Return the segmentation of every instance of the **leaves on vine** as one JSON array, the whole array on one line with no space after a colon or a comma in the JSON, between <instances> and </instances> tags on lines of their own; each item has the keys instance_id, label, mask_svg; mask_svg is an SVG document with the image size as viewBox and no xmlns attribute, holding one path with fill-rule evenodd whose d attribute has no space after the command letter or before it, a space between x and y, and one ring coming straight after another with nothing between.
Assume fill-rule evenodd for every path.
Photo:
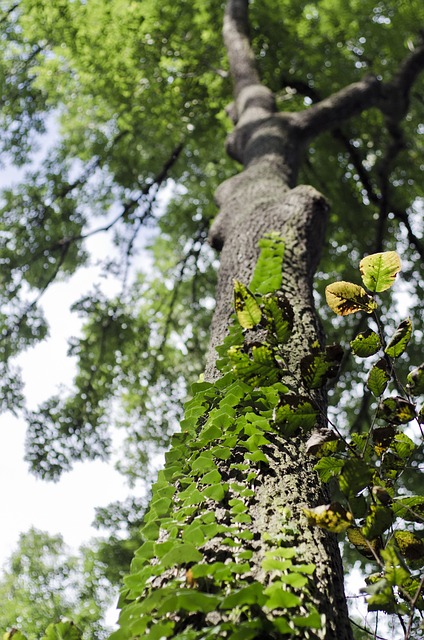
<instances>
[{"instance_id":1,"label":"leaves on vine","mask_svg":"<svg viewBox=\"0 0 424 640\"><path fill-rule=\"evenodd\" d=\"M357 356L363 358L368 357L377 353L381 346L381 342L379 337L377 333L370 329L365 331L358 334L350 343L351 348L353 353Z\"/></svg>"},{"instance_id":2,"label":"leaves on vine","mask_svg":"<svg viewBox=\"0 0 424 640\"><path fill-rule=\"evenodd\" d=\"M359 311L363 311L370 314L377 308L377 303L366 292L361 286L348 282L340 281L328 285L325 290L326 300L330 308L337 314L343 316L351 314Z\"/></svg>"},{"instance_id":3,"label":"leaves on vine","mask_svg":"<svg viewBox=\"0 0 424 640\"><path fill-rule=\"evenodd\" d=\"M292 307L285 296L278 292L273 294L269 294L263 297L263 310L266 317L268 329L267 338L273 344L283 345L288 341L291 335L293 328L294 315Z\"/></svg>"},{"instance_id":4,"label":"leaves on vine","mask_svg":"<svg viewBox=\"0 0 424 640\"><path fill-rule=\"evenodd\" d=\"M406 320L402 321L399 325L390 341L384 350L387 355L393 358L397 358L405 352L408 343L412 334L412 323L409 317Z\"/></svg>"},{"instance_id":5,"label":"leaves on vine","mask_svg":"<svg viewBox=\"0 0 424 640\"><path fill-rule=\"evenodd\" d=\"M272 349L264 344L257 346L252 346L251 350L251 357L248 353L244 352L242 347L238 346L231 347L228 352L228 357L232 364L232 369L237 377L254 387L264 385L269 386L278 382L281 375L281 371L276 360Z\"/></svg>"},{"instance_id":6,"label":"leaves on vine","mask_svg":"<svg viewBox=\"0 0 424 640\"><path fill-rule=\"evenodd\" d=\"M363 258L360 263L360 270L363 281L365 285L371 292L378 293L389 289L394 283L397 274L401 269L401 263L399 255L393 251L376 253Z\"/></svg>"},{"instance_id":7,"label":"leaves on vine","mask_svg":"<svg viewBox=\"0 0 424 640\"><path fill-rule=\"evenodd\" d=\"M250 329L256 326L261 321L262 313L258 303L255 297L247 287L239 281L235 279L234 284L234 304L236 315L241 326L245 329Z\"/></svg>"},{"instance_id":8,"label":"leaves on vine","mask_svg":"<svg viewBox=\"0 0 424 640\"><path fill-rule=\"evenodd\" d=\"M284 240L278 233L272 232L262 237L259 242L260 253L254 271L253 276L250 282L250 288L255 293L263 294L262 295L277 291L281 288L282 276L282 267L284 252Z\"/></svg>"},{"instance_id":9,"label":"leaves on vine","mask_svg":"<svg viewBox=\"0 0 424 640\"><path fill-rule=\"evenodd\" d=\"M383 357L374 364L368 376L367 382L367 386L374 396L378 397L383 394L391 377L391 375L387 361Z\"/></svg>"},{"instance_id":10,"label":"leaves on vine","mask_svg":"<svg viewBox=\"0 0 424 640\"><path fill-rule=\"evenodd\" d=\"M294 434L300 429L307 431L313 428L316 423L318 411L312 405L308 398L291 394L288 394L281 397L279 404L275 408L273 414L273 420L281 431L283 435L290 436Z\"/></svg>"},{"instance_id":11,"label":"leaves on vine","mask_svg":"<svg viewBox=\"0 0 424 640\"><path fill-rule=\"evenodd\" d=\"M418 367L414 369L408 374L407 379L407 388L410 394L417 396L423 394L424 394L424 363Z\"/></svg>"},{"instance_id":12,"label":"leaves on vine","mask_svg":"<svg viewBox=\"0 0 424 640\"><path fill-rule=\"evenodd\" d=\"M308 519L308 523L311 525L315 525L334 533L340 533L346 531L353 523L353 517L351 513L347 511L339 502L334 502L327 505L321 505L312 509L303 509Z\"/></svg>"},{"instance_id":13,"label":"leaves on vine","mask_svg":"<svg viewBox=\"0 0 424 640\"><path fill-rule=\"evenodd\" d=\"M340 345L336 344L327 346L322 351L318 342L317 342L311 345L310 353L302 358L300 365L301 374L306 386L310 389L316 389L322 387L328 379L337 375L343 355L343 351Z\"/></svg>"}]
</instances>

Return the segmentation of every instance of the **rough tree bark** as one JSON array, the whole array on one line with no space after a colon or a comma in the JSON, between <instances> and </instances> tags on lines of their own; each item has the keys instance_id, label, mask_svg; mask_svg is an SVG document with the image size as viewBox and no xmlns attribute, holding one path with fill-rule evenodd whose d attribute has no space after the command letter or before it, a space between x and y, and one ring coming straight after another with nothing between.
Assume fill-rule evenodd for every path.
<instances>
[{"instance_id":1,"label":"rough tree bark","mask_svg":"<svg viewBox=\"0 0 424 640\"><path fill-rule=\"evenodd\" d=\"M295 329L286 351L286 358L292 373L299 370L299 363L314 341L322 337L312 298L312 278L318 262L323 241L328 207L324 197L310 186L295 186L299 163L309 141L323 131L334 128L342 121L370 107L378 107L384 114L389 124L397 124L406 113L410 88L424 64L424 47L417 48L403 63L390 84L384 84L373 76L368 76L303 112L295 113L277 113L273 94L261 83L248 38L248 0L229 0L226 7L223 30L234 86L235 102L227 109L235 126L227 141L227 152L244 166L242 172L223 183L217 190L216 197L219 213L210 233L211 244L222 253L206 378L213 381L218 374L215 368L215 346L221 343L228 329L232 307L234 277L248 285L258 256L258 240L267 232L278 231L285 240L282 292L288 297L295 312ZM271 458L274 462L250 506L252 528L262 540L264 533L273 534L278 530L279 506L289 507L300 533L300 547L304 561L317 564L314 596L319 610L326 615L325 638L343 640L352 637L344 593L341 560L336 540L333 535L308 526L301 507L327 503L328 499L304 451L304 444L299 436L290 441L276 438ZM321 407L325 407L325 397L317 398ZM302 383L299 376L298 384L301 391ZM256 578L260 579L259 565Z\"/></svg>"}]
</instances>

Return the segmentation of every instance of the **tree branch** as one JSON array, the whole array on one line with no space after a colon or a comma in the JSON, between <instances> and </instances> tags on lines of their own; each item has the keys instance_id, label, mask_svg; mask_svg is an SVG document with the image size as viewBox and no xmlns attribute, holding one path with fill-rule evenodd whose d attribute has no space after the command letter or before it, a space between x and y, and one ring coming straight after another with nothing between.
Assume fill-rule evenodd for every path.
<instances>
[{"instance_id":1,"label":"tree branch","mask_svg":"<svg viewBox=\"0 0 424 640\"><path fill-rule=\"evenodd\" d=\"M297 124L307 137L314 137L321 132L333 129L349 118L359 114L372 107L378 108L392 123L397 123L403 118L407 111L409 103L409 94L412 87L424 67L424 41L402 61L391 82L384 83L375 76L369 75L358 82L351 84L311 107L297 114Z\"/></svg>"},{"instance_id":2,"label":"tree branch","mask_svg":"<svg viewBox=\"0 0 424 640\"><path fill-rule=\"evenodd\" d=\"M248 121L258 121L276 112L275 100L271 91L261 83L260 77L256 65L255 56L250 44L249 33L248 8L248 0L227 0L224 14L223 37L229 61L231 75L234 85L235 104L230 105L227 111L230 118L237 124L242 115L245 114L244 125Z\"/></svg>"},{"instance_id":3,"label":"tree branch","mask_svg":"<svg viewBox=\"0 0 424 640\"><path fill-rule=\"evenodd\" d=\"M19 2L15 2L9 9L5 10L5 12L1 18L0 19L0 24L3 24L13 12L13 11L19 7L20 2L18 1Z\"/></svg>"},{"instance_id":4,"label":"tree branch","mask_svg":"<svg viewBox=\"0 0 424 640\"><path fill-rule=\"evenodd\" d=\"M388 122L388 129L393 139L392 143L388 145L386 152L378 168L378 172L380 179L380 192L374 186L369 172L365 167L360 153L339 126L330 131L332 136L342 144L347 152L367 194L368 200L380 210L380 218L384 217L381 210L387 209L387 213L391 212L400 221L405 225L409 241L424 262L424 246L420 239L415 235L411 226L407 212L393 206L386 192L387 190L382 183L383 175L383 166L388 171L389 165L393 159L394 155L398 153L404 148L403 139L398 125ZM299 94L309 97L313 103L320 103L322 98L318 91L302 80L281 76L281 85L294 88ZM381 246L379 238L382 234L377 230L376 245ZM383 221L380 220L380 227ZM375 251L381 250L376 248Z\"/></svg>"},{"instance_id":5,"label":"tree branch","mask_svg":"<svg viewBox=\"0 0 424 640\"><path fill-rule=\"evenodd\" d=\"M254 54L250 45L249 34L248 11L248 0L228 0L225 10L223 29L223 37L228 56L230 67L230 71L234 84L236 98L243 88L250 85L260 84L260 79L256 66Z\"/></svg>"}]
</instances>

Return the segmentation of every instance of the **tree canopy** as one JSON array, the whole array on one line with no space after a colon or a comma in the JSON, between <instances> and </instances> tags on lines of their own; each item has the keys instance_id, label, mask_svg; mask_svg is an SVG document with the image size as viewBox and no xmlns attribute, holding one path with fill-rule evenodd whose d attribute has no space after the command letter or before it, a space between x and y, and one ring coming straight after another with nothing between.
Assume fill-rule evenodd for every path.
<instances>
[{"instance_id":1,"label":"tree canopy","mask_svg":"<svg viewBox=\"0 0 424 640\"><path fill-rule=\"evenodd\" d=\"M167 447L183 416L182 403L204 367L216 282L217 257L206 241L215 212L214 191L246 163L230 134L238 117L233 101L233 83L243 86L245 69L237 70L228 36L220 34L225 2L214 0L168 2L116 0L12 0L2 3L0 81L1 163L20 167L22 179L2 190L0 202L1 306L1 407L24 414L28 423L26 457L34 474L55 480L76 461L110 456L112 427L126 429L120 467L130 480L154 474L151 461ZM364 255L393 250L402 256L402 293L407 297L414 328L407 356L398 358L399 375L406 377L412 362L419 365L422 334L423 193L421 185L423 166L423 40L424 6L417 0L321 0L314 3L295 0L254 0L249 3L250 64L289 122L292 114L305 114L301 148L293 150L293 178L324 193L332 207L315 282L316 299L325 332L346 349L336 386L329 388L330 416L344 435L372 429L377 400L348 344L366 325L354 315L340 321L324 304L324 288L336 280L359 282L355 268ZM61 390L31 413L27 408L15 356L48 336L48 324L43 314L42 295L53 282L66 279L92 261L86 241L98 234L111 233L117 251L102 262L103 276L120 280L119 294L108 297L98 282L72 307L85 321L81 336L70 337L69 354L77 360L77 372L72 390ZM403 316L404 297L393 300L389 293L380 300L380 322L392 333ZM418 446L401 479L404 493L416 491L422 451ZM45 159L33 163L41 147Z\"/></svg>"}]
</instances>

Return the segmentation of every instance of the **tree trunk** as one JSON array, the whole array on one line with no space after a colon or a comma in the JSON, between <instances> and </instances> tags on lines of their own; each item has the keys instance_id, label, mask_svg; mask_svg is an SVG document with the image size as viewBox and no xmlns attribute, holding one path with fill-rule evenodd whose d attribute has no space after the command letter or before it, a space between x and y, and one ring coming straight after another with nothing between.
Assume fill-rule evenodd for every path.
<instances>
[{"instance_id":1,"label":"tree trunk","mask_svg":"<svg viewBox=\"0 0 424 640\"><path fill-rule=\"evenodd\" d=\"M322 342L322 334L314 306L312 292L312 280L318 261L323 241L328 207L322 195L308 185L290 188L281 169L282 162L270 163L267 157L263 162L258 161L220 186L216 195L220 213L211 231L211 243L217 247L222 247L219 277L216 296L217 304L212 326L211 344L206 371L207 379L216 379L214 347L223 342L233 310L233 282L235 278L248 285L258 256L258 242L265 233L276 231L284 238L285 246L283 269L282 290L291 304L295 314L294 331L285 351L285 360L302 394L302 383L299 373L300 359L309 352L313 341ZM341 640L352 638L344 593L341 559L335 536L320 529L309 527L302 508L328 503L328 496L320 484L301 437L297 436L290 440L276 437L270 457L271 465L258 481L254 499L249 505L249 513L252 518L252 529L258 538L256 577L260 579L260 561L263 557L262 541L276 537L281 527L281 510L288 508L295 528L299 531L293 542L299 550L302 561L316 564L314 599L320 612L325 614L326 628L324 638ZM324 410L325 400L322 394L315 399ZM226 471L231 478L231 470L229 464Z\"/></svg>"}]
</instances>

